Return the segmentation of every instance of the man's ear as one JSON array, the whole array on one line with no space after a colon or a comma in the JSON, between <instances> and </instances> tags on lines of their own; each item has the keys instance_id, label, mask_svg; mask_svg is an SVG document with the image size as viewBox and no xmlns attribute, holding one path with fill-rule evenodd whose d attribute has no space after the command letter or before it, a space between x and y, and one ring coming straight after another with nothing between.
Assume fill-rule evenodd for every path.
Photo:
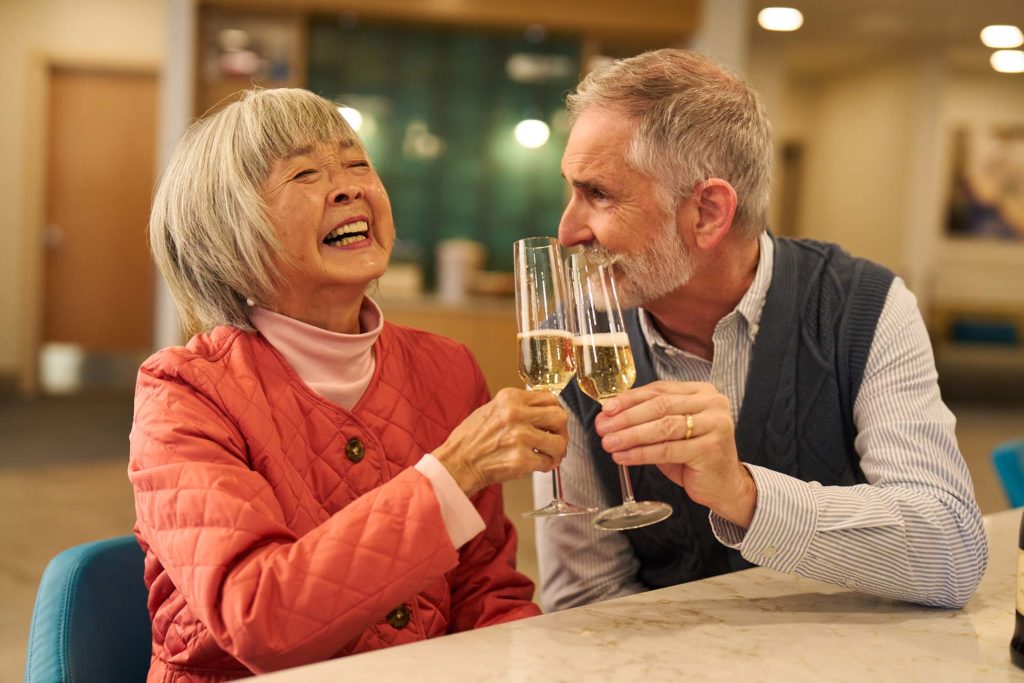
<instances>
[{"instance_id":1,"label":"man's ear","mask_svg":"<svg viewBox=\"0 0 1024 683\"><path fill-rule=\"evenodd\" d=\"M714 249L730 232L737 207L737 195L735 189L726 181L717 178L713 178L696 184L692 198L698 213L698 219L694 227L694 237L697 248L704 250Z\"/></svg>"}]
</instances>

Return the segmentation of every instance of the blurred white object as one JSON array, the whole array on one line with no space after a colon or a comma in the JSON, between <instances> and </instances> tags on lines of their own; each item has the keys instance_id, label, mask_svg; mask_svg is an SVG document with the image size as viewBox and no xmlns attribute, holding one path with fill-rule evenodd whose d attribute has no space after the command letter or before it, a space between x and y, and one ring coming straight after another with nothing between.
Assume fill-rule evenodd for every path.
<instances>
[{"instance_id":1,"label":"blurred white object","mask_svg":"<svg viewBox=\"0 0 1024 683\"><path fill-rule=\"evenodd\" d=\"M361 112L353 107L345 106L339 106L338 111L354 131L359 132L363 122L363 116Z\"/></svg>"},{"instance_id":2,"label":"blurred white object","mask_svg":"<svg viewBox=\"0 0 1024 683\"><path fill-rule=\"evenodd\" d=\"M256 75L263 67L264 61L259 55L254 52L247 50L240 50L242 51L227 52L221 55L218 61L219 67L222 75L229 77L248 77Z\"/></svg>"},{"instance_id":3,"label":"blurred white object","mask_svg":"<svg viewBox=\"0 0 1024 683\"><path fill-rule=\"evenodd\" d=\"M524 147L529 148L538 148L546 143L550 135L550 129L546 123L537 119L524 119L517 124L514 130L514 134L518 143Z\"/></svg>"},{"instance_id":4,"label":"blurred white object","mask_svg":"<svg viewBox=\"0 0 1024 683\"><path fill-rule=\"evenodd\" d=\"M441 300L448 303L457 303L465 300L477 275L484 263L486 256L486 249L480 242L464 239L451 239L439 242L436 249L437 261L437 282L438 294Z\"/></svg>"},{"instance_id":5,"label":"blurred white object","mask_svg":"<svg viewBox=\"0 0 1024 683\"><path fill-rule=\"evenodd\" d=\"M217 41L220 49L226 52L236 52L244 50L248 48L251 42L248 32L240 29L224 29L219 32Z\"/></svg>"},{"instance_id":6,"label":"blurred white object","mask_svg":"<svg viewBox=\"0 0 1024 683\"><path fill-rule=\"evenodd\" d=\"M392 262L378 282L379 293L384 299L416 297L422 293L423 276L421 267L415 263L400 263Z\"/></svg>"},{"instance_id":7,"label":"blurred white object","mask_svg":"<svg viewBox=\"0 0 1024 683\"><path fill-rule=\"evenodd\" d=\"M514 294L514 290L515 282L513 273L504 271L479 271L471 284L471 290L477 294L492 296L510 296Z\"/></svg>"},{"instance_id":8,"label":"blurred white object","mask_svg":"<svg viewBox=\"0 0 1024 683\"><path fill-rule=\"evenodd\" d=\"M760 26L766 30L775 31L794 31L800 28L803 23L803 16L801 12L795 8L785 7L766 7L759 12L757 19Z\"/></svg>"},{"instance_id":9,"label":"blurred white object","mask_svg":"<svg viewBox=\"0 0 1024 683\"><path fill-rule=\"evenodd\" d=\"M517 53L510 56L506 62L506 72L510 79L524 83L541 83L561 78L572 77L575 72L573 59L564 55L547 55L527 53Z\"/></svg>"},{"instance_id":10,"label":"blurred white object","mask_svg":"<svg viewBox=\"0 0 1024 683\"><path fill-rule=\"evenodd\" d=\"M1019 27L1012 25L990 25L981 30L980 36L981 40L986 47L997 49L1016 48L1024 44L1024 34Z\"/></svg>"},{"instance_id":11,"label":"blurred white object","mask_svg":"<svg viewBox=\"0 0 1024 683\"><path fill-rule=\"evenodd\" d=\"M75 344L50 342L42 345L40 352L40 382L43 393L57 395L74 393L81 389L82 383L82 369L85 353L81 346Z\"/></svg>"},{"instance_id":12,"label":"blurred white object","mask_svg":"<svg viewBox=\"0 0 1024 683\"><path fill-rule=\"evenodd\" d=\"M1002 73L1024 73L1024 51L1018 50L997 50L990 56L990 64L995 71Z\"/></svg>"}]
</instances>

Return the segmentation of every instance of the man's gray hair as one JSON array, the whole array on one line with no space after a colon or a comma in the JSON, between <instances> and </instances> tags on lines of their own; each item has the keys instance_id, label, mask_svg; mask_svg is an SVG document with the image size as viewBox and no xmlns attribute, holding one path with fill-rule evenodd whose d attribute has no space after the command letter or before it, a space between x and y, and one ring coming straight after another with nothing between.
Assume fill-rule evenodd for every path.
<instances>
[{"instance_id":1,"label":"man's gray hair","mask_svg":"<svg viewBox=\"0 0 1024 683\"><path fill-rule=\"evenodd\" d=\"M734 221L746 237L756 237L766 228L773 153L770 124L759 96L744 80L705 56L679 49L663 49L624 59L590 73L567 98L567 106L574 121L586 108L595 107L629 116L637 126L625 158L635 169L656 179L675 204L691 195L695 184L714 177L725 180L735 188L739 200Z\"/></svg>"},{"instance_id":2,"label":"man's gray hair","mask_svg":"<svg viewBox=\"0 0 1024 683\"><path fill-rule=\"evenodd\" d=\"M302 89L253 89L217 112L193 123L179 142L157 188L150 217L149 240L155 262L167 282L186 332L190 334L226 324L251 331L246 299L268 300L280 284L277 261L286 257L270 221L261 190L274 163L294 151L318 144L362 147L357 136L341 116L335 103Z\"/></svg>"}]
</instances>

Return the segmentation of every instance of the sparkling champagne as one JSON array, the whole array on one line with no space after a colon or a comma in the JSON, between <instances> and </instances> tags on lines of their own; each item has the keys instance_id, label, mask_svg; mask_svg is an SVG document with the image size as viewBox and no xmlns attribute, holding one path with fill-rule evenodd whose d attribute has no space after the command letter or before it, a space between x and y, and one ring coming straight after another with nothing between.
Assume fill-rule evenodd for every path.
<instances>
[{"instance_id":1,"label":"sparkling champagne","mask_svg":"<svg viewBox=\"0 0 1024 683\"><path fill-rule=\"evenodd\" d=\"M583 392L600 402L619 394L632 386L635 379L635 368L627 334L623 331L579 336L573 340L578 382Z\"/></svg>"},{"instance_id":2,"label":"sparkling champagne","mask_svg":"<svg viewBox=\"0 0 1024 683\"><path fill-rule=\"evenodd\" d=\"M554 393L560 392L572 377L575 371L575 361L573 353L573 337L569 332L562 330L532 330L517 334L519 345L519 373L524 382L530 390L547 391Z\"/></svg>"}]
</instances>

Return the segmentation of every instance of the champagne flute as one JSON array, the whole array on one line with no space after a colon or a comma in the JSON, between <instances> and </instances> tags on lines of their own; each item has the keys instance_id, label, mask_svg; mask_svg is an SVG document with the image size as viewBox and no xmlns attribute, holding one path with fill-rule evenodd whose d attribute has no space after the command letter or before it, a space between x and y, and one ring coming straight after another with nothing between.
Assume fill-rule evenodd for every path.
<instances>
[{"instance_id":1,"label":"champagne flute","mask_svg":"<svg viewBox=\"0 0 1024 683\"><path fill-rule=\"evenodd\" d=\"M534 237L515 241L514 249L515 292L519 354L519 373L529 390L549 392L557 396L574 375L572 308L569 300L561 251L556 241L549 237ZM563 496L560 470L556 467L552 472L553 500L545 506L523 514L527 517L563 516L596 512L597 508L580 506L566 501Z\"/></svg>"},{"instance_id":2,"label":"champagne flute","mask_svg":"<svg viewBox=\"0 0 1024 683\"><path fill-rule=\"evenodd\" d=\"M576 361L576 377L581 390L596 401L602 403L631 387L636 375L630 344L619 305L616 287L611 264L597 262L586 250L573 254L570 260L569 275L576 312L576 335L573 342ZM594 519L594 526L607 530L628 530L661 522L672 514L672 507L666 503L654 501L636 501L626 466L617 465L623 504L603 511Z\"/></svg>"}]
</instances>

